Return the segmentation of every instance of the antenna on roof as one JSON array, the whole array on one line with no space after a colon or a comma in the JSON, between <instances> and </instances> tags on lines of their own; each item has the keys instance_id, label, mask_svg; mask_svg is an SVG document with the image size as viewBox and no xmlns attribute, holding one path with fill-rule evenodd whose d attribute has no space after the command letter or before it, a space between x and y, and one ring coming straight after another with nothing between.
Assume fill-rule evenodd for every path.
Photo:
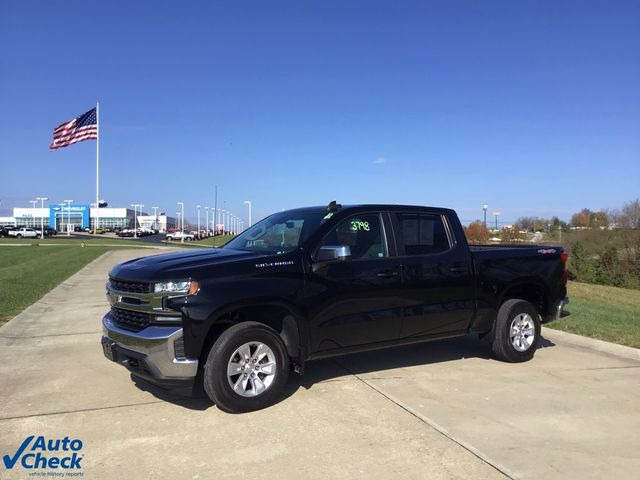
<instances>
[{"instance_id":1,"label":"antenna on roof","mask_svg":"<svg viewBox=\"0 0 640 480\"><path fill-rule=\"evenodd\" d=\"M337 203L334 199L333 201L331 201L327 207L327 211L330 212L336 211L337 210L342 207L342 205Z\"/></svg>"}]
</instances>

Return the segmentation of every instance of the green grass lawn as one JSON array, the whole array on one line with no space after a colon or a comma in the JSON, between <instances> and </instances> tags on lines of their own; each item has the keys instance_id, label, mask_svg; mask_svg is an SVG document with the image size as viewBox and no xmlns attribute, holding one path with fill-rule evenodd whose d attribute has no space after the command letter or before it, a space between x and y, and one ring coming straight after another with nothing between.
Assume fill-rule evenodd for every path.
<instances>
[{"instance_id":1,"label":"green grass lawn","mask_svg":"<svg viewBox=\"0 0 640 480\"><path fill-rule=\"evenodd\" d=\"M552 322L546 325L551 328L633 347L640 348L640 290L628 289L580 283L570 282L568 286L568 294L570 298L570 302L566 309L571 312L571 315L560 320Z\"/></svg>"},{"instance_id":2,"label":"green grass lawn","mask_svg":"<svg viewBox=\"0 0 640 480\"><path fill-rule=\"evenodd\" d=\"M190 245L205 246L212 246L219 247L223 245L235 236L233 235L223 235L219 236L211 237L205 239L193 241L194 242L184 242ZM178 242L171 242L174 243L180 243Z\"/></svg>"},{"instance_id":3,"label":"green grass lawn","mask_svg":"<svg viewBox=\"0 0 640 480\"><path fill-rule=\"evenodd\" d=\"M84 239L65 238L61 236L41 240L0 238L0 325L4 323L90 262L109 250L121 247L133 248L147 245L160 246L156 244L145 244L144 242L96 237ZM19 244L25 246L13 247L5 244Z\"/></svg>"},{"instance_id":4,"label":"green grass lawn","mask_svg":"<svg viewBox=\"0 0 640 480\"><path fill-rule=\"evenodd\" d=\"M52 245L75 245L79 246L83 244L90 247L99 246L128 247L145 246L163 246L162 244L146 242L142 240L124 239L116 237L106 236L91 236L87 235L82 238L67 237L66 235L56 235L58 236L46 237L43 239L22 238L20 239L8 237L0 238L0 248L3 244L22 245L34 245L36 244L44 246Z\"/></svg>"}]
</instances>

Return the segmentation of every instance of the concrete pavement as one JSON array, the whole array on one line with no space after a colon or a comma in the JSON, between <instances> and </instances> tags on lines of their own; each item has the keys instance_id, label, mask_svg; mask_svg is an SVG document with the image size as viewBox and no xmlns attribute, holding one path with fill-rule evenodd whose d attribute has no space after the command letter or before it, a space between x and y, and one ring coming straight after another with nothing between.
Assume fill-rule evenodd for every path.
<instances>
[{"instance_id":1,"label":"concrete pavement","mask_svg":"<svg viewBox=\"0 0 640 480\"><path fill-rule=\"evenodd\" d=\"M104 359L99 344L101 316L108 307L104 298L104 282L109 268L117 262L152 251L111 251L66 281L0 329L0 455L13 455L27 435L79 438L84 442L82 466L85 478L243 478L250 475L265 478L391 478L568 478L635 477L640 468L637 452L640 445L640 385L638 381L640 359L627 352L593 348L589 342L583 345L546 329L544 345L532 362L514 366L490 359L486 347L472 339L456 339L353 356L309 364L305 377L293 376L284 400L272 408L240 416L221 413L205 399L190 399L132 380L124 369ZM0 463L0 478L27 478L29 471L18 467L8 471Z\"/></svg>"}]
</instances>

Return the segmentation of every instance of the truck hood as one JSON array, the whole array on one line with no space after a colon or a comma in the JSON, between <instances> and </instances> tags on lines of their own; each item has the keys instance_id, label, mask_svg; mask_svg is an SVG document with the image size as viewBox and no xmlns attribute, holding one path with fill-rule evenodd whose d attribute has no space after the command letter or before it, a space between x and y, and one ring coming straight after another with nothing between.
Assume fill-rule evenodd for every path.
<instances>
[{"instance_id":1,"label":"truck hood","mask_svg":"<svg viewBox=\"0 0 640 480\"><path fill-rule=\"evenodd\" d=\"M195 269L204 269L225 263L243 260L251 261L273 255L253 252L228 249L210 249L196 250L148 256L134 259L118 264L110 271L110 275L121 280L140 281L155 281L167 279L189 278Z\"/></svg>"}]
</instances>

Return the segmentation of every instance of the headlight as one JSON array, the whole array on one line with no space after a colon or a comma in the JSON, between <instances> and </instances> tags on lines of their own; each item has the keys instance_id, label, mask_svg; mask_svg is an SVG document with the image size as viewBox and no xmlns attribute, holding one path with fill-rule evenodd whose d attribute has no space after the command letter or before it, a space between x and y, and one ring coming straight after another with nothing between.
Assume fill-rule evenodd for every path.
<instances>
[{"instance_id":1,"label":"headlight","mask_svg":"<svg viewBox=\"0 0 640 480\"><path fill-rule=\"evenodd\" d=\"M196 294L199 290L199 283L194 280L186 280L182 281L159 282L154 284L154 293L178 293L183 294L192 295Z\"/></svg>"}]
</instances>

